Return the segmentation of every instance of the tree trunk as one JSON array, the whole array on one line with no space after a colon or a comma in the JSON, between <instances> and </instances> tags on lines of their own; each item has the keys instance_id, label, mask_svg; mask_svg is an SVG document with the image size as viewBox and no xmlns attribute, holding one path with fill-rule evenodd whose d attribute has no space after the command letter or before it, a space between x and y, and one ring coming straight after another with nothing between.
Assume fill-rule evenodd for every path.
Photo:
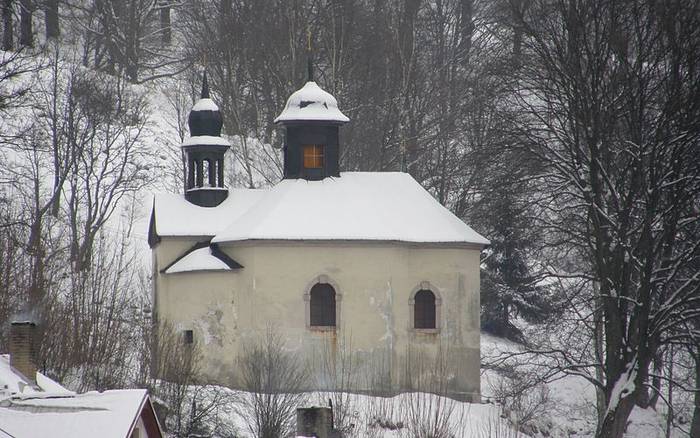
<instances>
[{"instance_id":1,"label":"tree trunk","mask_svg":"<svg viewBox=\"0 0 700 438\"><path fill-rule=\"evenodd\" d=\"M623 438L629 416L635 405L635 400L636 398L634 394L631 394L621 400L620 400L615 410L606 413L596 438Z\"/></svg>"},{"instance_id":2,"label":"tree trunk","mask_svg":"<svg viewBox=\"0 0 700 438\"><path fill-rule=\"evenodd\" d=\"M653 364L654 374L651 385L653 391L650 396L648 405L653 408L655 408L659 398L662 387L661 376L663 372L664 362L661 352L654 357ZM672 363L673 359L671 356L670 363Z\"/></svg>"},{"instance_id":3,"label":"tree trunk","mask_svg":"<svg viewBox=\"0 0 700 438\"><path fill-rule=\"evenodd\" d=\"M413 93L416 64L415 41L415 26L421 1L415 0L406 0L398 32L400 70L402 89L403 116L401 121L405 158L405 170L417 179L418 169L416 163L418 156L418 145L416 124L412 112L411 98Z\"/></svg>"},{"instance_id":4,"label":"tree trunk","mask_svg":"<svg viewBox=\"0 0 700 438\"><path fill-rule=\"evenodd\" d=\"M696 437L700 436L700 354L694 354L693 357L695 364L695 378L694 409L690 432L690 437Z\"/></svg>"},{"instance_id":5,"label":"tree trunk","mask_svg":"<svg viewBox=\"0 0 700 438\"><path fill-rule=\"evenodd\" d=\"M602 312L599 307L594 313L594 338L595 356L598 362L603 364L604 360L604 340L603 331ZM597 421L597 429L601 430L604 419L606 406L606 399L604 390L600 387L596 387L596 399ZM604 371L602 366L595 366L595 376L598 381L603 382L604 380ZM593 286L597 297L598 295L598 283L594 281Z\"/></svg>"},{"instance_id":6,"label":"tree trunk","mask_svg":"<svg viewBox=\"0 0 700 438\"><path fill-rule=\"evenodd\" d=\"M666 421L666 433L665 438L670 438L673 429L674 411L674 394L673 390L674 384L674 373L673 348L672 344L669 349L670 350L669 355L669 366L667 375L669 380L668 383L668 396L667 394L668 411Z\"/></svg>"},{"instance_id":7,"label":"tree trunk","mask_svg":"<svg viewBox=\"0 0 700 438\"><path fill-rule=\"evenodd\" d=\"M3 36L2 49L6 51L13 50L13 13L12 9L13 5L13 0L3 0L2 6L3 24Z\"/></svg>"},{"instance_id":8,"label":"tree trunk","mask_svg":"<svg viewBox=\"0 0 700 438\"><path fill-rule=\"evenodd\" d=\"M473 0L461 0L460 7L460 41L458 47L458 55L462 66L466 66L469 63L473 33L475 27L473 23Z\"/></svg>"},{"instance_id":9,"label":"tree trunk","mask_svg":"<svg viewBox=\"0 0 700 438\"><path fill-rule=\"evenodd\" d=\"M139 29L138 22L139 18L137 15L138 2L132 1L128 3L127 19L128 21L126 35L125 65L126 75L129 81L133 83L137 82L138 78L138 55Z\"/></svg>"},{"instance_id":10,"label":"tree trunk","mask_svg":"<svg viewBox=\"0 0 700 438\"><path fill-rule=\"evenodd\" d=\"M168 0L161 1L160 18L161 40L163 45L170 45L172 41L171 22L171 16L170 14L171 10Z\"/></svg>"},{"instance_id":11,"label":"tree trunk","mask_svg":"<svg viewBox=\"0 0 700 438\"><path fill-rule=\"evenodd\" d=\"M33 36L33 26L32 22L33 18L33 0L20 0L20 36L19 45L27 47L33 47L34 43Z\"/></svg>"},{"instance_id":12,"label":"tree trunk","mask_svg":"<svg viewBox=\"0 0 700 438\"><path fill-rule=\"evenodd\" d=\"M59 18L59 0L45 0L45 5L44 9L45 13L45 21L46 37L47 39L54 38L58 37L60 35Z\"/></svg>"}]
</instances>

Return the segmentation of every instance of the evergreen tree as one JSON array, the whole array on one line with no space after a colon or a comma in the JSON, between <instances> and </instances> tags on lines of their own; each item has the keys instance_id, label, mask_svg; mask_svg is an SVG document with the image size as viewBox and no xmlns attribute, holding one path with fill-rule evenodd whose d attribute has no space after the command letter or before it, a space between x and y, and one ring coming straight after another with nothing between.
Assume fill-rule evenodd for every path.
<instances>
[{"instance_id":1,"label":"evergreen tree","mask_svg":"<svg viewBox=\"0 0 700 438\"><path fill-rule=\"evenodd\" d=\"M547 289L538 283L538 278L533 269L533 262L529 257L529 253L535 243L533 230L534 226L528 214L528 204L524 193L519 193L514 184L498 184L486 197L481 206L484 216L489 218L488 230L487 234L492 243L485 253L483 263L481 295L482 329L495 335L502 336L515 341L525 342L522 333L512 322L513 317L521 317L530 322L541 321L549 315L553 308L548 299Z\"/></svg>"}]
</instances>

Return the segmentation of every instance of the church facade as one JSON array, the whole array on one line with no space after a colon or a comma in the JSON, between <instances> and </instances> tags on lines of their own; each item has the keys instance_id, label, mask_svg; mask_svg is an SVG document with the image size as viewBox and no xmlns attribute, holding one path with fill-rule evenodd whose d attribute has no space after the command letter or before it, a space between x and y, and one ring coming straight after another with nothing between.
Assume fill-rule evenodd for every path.
<instances>
[{"instance_id":1,"label":"church facade","mask_svg":"<svg viewBox=\"0 0 700 438\"><path fill-rule=\"evenodd\" d=\"M479 376L479 276L480 252L489 242L444 208L408 174L397 172L339 172L340 127L350 120L339 110L336 99L311 80L291 96L276 122L285 130L284 179L268 189L227 189L223 182L224 154L230 145L221 137L222 117L214 102L210 99L205 79L202 96L189 114L190 137L181 145L187 160L186 190L184 194L163 194L154 196L148 240L152 249L154 313L158 321L169 321L182 335L182 342L199 344L203 355L202 371L210 381L233 387L242 387L237 362L247 342L261 336L271 327L284 339L286 346L308 361L313 376L308 389L336 389L322 368L316 359L329 353L333 361L342 354L352 356L353 391L388 394L414 389L432 390L460 400L480 400ZM438 376L444 385L439 388L416 388L426 375Z\"/></svg>"}]
</instances>

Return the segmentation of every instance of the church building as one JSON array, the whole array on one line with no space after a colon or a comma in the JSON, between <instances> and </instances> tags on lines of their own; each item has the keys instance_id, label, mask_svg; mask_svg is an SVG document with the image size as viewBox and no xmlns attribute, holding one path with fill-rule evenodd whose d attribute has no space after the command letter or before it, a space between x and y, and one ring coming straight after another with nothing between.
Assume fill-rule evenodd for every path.
<instances>
[{"instance_id":1,"label":"church building","mask_svg":"<svg viewBox=\"0 0 700 438\"><path fill-rule=\"evenodd\" d=\"M152 250L154 314L158 321L168 321L181 334L183 343L197 343L204 355L200 368L209 381L236 388L242 386L237 362L247 342L262 337L270 326L283 337L286 346L310 364L313 378L308 389L323 389L313 360L329 350L336 361L340 351L353 357L356 391L387 395L416 388L416 382L422 373L440 373L445 385L438 391L460 400L479 401L480 252L489 242L435 200L421 185L405 172L342 172L339 165L341 128L350 119L340 111L336 99L311 80L291 95L275 122L284 132L284 177L269 189L226 188L224 182L224 156L230 144L221 136L223 120L217 105L210 99L205 77L202 93L189 115L190 136L181 144L187 166L185 194L156 194L150 219L149 242Z\"/></svg>"}]
</instances>

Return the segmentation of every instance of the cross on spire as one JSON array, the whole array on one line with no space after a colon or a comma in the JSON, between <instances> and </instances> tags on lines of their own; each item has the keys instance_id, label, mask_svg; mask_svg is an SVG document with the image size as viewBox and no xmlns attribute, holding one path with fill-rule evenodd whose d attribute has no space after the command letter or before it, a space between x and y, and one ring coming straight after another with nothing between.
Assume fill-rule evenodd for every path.
<instances>
[{"instance_id":1,"label":"cross on spire","mask_svg":"<svg viewBox=\"0 0 700 438\"><path fill-rule=\"evenodd\" d=\"M203 81L201 94L201 98L210 98L210 95L208 83L206 69L203 74Z\"/></svg>"},{"instance_id":2,"label":"cross on spire","mask_svg":"<svg viewBox=\"0 0 700 438\"><path fill-rule=\"evenodd\" d=\"M309 26L307 26L307 82L313 82L314 80L313 70L312 49L312 36L311 31Z\"/></svg>"}]
</instances>

